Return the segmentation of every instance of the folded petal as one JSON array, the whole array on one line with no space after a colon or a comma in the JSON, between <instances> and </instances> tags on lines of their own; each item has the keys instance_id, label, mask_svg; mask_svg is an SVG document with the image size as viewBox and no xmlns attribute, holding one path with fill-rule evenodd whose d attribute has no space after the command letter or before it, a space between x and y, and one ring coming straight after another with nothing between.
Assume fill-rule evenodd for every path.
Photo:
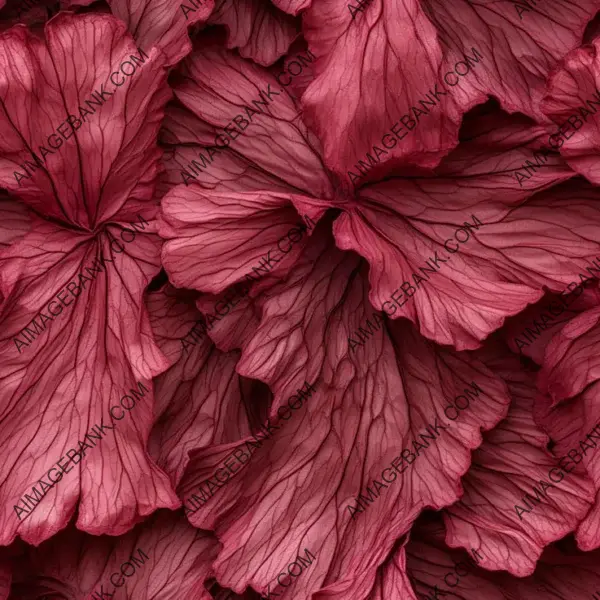
<instances>
[{"instance_id":1,"label":"folded petal","mask_svg":"<svg viewBox=\"0 0 600 600\"><path fill-rule=\"evenodd\" d=\"M107 0L114 15L120 18L126 25L139 47L146 49L156 46L167 56L166 65L174 65L190 52L192 48L187 30L189 26L207 21L215 6L215 0L184 0L180 2L174 2L167 0Z\"/></svg>"},{"instance_id":2,"label":"folded petal","mask_svg":"<svg viewBox=\"0 0 600 600\"><path fill-rule=\"evenodd\" d=\"M217 0L214 11L210 17L209 23L223 25L227 28L228 36L227 47L231 49L237 48L242 57L251 59L264 66L274 63L287 52L290 45L299 34L299 27L294 19L277 8L269 0L246 0L239 2L232 0Z\"/></svg>"},{"instance_id":3,"label":"folded petal","mask_svg":"<svg viewBox=\"0 0 600 600\"><path fill-rule=\"evenodd\" d=\"M293 584L294 597L305 600L320 590L330 598L350 598L341 590L352 590L352 598L364 598L375 577L375 567L382 562L398 537L408 530L419 512L426 506L439 508L455 501L460 493L460 477L468 468L471 450L481 443L480 429L492 428L505 413L509 400L503 384L479 362L427 342L406 322L389 322L369 308L365 264L354 255L336 250L324 223L317 228L302 256L284 281L273 285L254 299L261 311L261 322L250 342L244 345L238 372L267 383L275 395L269 421L263 424L264 434L253 445L246 439L235 448L218 448L195 452L179 489L192 524L216 529L224 546L214 566L217 580L239 594L248 584L262 593L273 591L279 573L308 550L315 557ZM449 400L469 388L477 397L476 405L454 426L442 414ZM382 484L381 474L397 456L396 465L405 459L408 470L396 483ZM412 442L429 427L435 431L418 465L410 466L418 448ZM233 473L223 485L213 479L221 465L228 465ZM359 498L365 489L374 507L366 500L361 510Z\"/></svg>"},{"instance_id":4,"label":"folded petal","mask_svg":"<svg viewBox=\"0 0 600 600\"><path fill-rule=\"evenodd\" d=\"M344 212L335 224L334 232L339 247L356 251L370 261L371 303L393 317L404 316L419 324L420 332L439 343L455 345L459 349L474 349L505 320L541 297L543 285L559 292L600 254L600 197L596 189L582 181L545 188L569 178L572 174L553 153L543 158L543 167L532 169L531 180L522 186L513 173L536 152L543 129L522 129L511 119L493 129L482 128L479 134L462 143L434 173L393 177L361 189L359 201L343 205ZM487 116L482 123L489 127Z\"/></svg>"},{"instance_id":5,"label":"folded petal","mask_svg":"<svg viewBox=\"0 0 600 600\"><path fill-rule=\"evenodd\" d=\"M377 0L370 2L359 13L350 8L354 4L339 0L315 1L303 15L304 33L310 49L318 58L318 75L303 95L302 102L306 108L307 116L323 144L325 161L329 168L346 178L354 163L364 155L384 132L383 128L391 126L415 104L417 98L424 97L437 78L443 55L435 29L418 0L387 3ZM386 158L432 154L434 165L437 153L450 149L454 145L461 115L452 101L428 122L427 131L390 151Z\"/></svg>"},{"instance_id":6,"label":"folded petal","mask_svg":"<svg viewBox=\"0 0 600 600\"><path fill-rule=\"evenodd\" d=\"M598 525L600 514L600 502L598 492L600 488L600 454L597 448L600 441L600 412L598 398L600 392L598 350L600 346L600 307L596 306L576 316L555 335L547 347L542 370L539 377L538 386L542 392L548 394L551 398L539 397L536 418L556 443L554 452L562 457L560 464L564 472L586 472L594 484L595 496L593 505L579 526L576 536L579 547L584 550L600 548L600 529Z\"/></svg>"},{"instance_id":7,"label":"folded petal","mask_svg":"<svg viewBox=\"0 0 600 600\"><path fill-rule=\"evenodd\" d=\"M176 508L179 504L168 478L152 461L145 450L153 419L153 378L169 366L155 343L142 299L144 289L159 270L160 243L154 222L144 223L145 232L128 228L129 235L121 235L131 223L117 222L106 225L102 234L80 233L37 219L25 237L9 246L0 259L0 273L6 297L0 313L1 347L4 358L0 372L1 434L9 451L0 459L2 544L8 544L18 534L30 543L38 544L65 526L78 507L77 527L90 533L119 535L159 507Z\"/></svg>"},{"instance_id":8,"label":"folded petal","mask_svg":"<svg viewBox=\"0 0 600 600\"><path fill-rule=\"evenodd\" d=\"M457 144L458 130L464 113L490 96L496 97L506 111L524 113L542 122L547 121L539 106L549 72L566 53L579 46L585 27L600 7L595 0L579 3L562 0L520 15L516 4L498 5L492 1L477 3L461 0L455 2L407 0L391 3L376 0L352 3L341 0L326 0L313 3L303 16L305 35L311 50L318 58L319 74L303 97L310 120L323 143L327 166L353 183L361 176L359 161L370 159L376 166L369 178L400 162L410 161L426 167L434 167L445 154ZM375 148L384 144L388 148L382 158Z\"/></svg>"},{"instance_id":9,"label":"folded petal","mask_svg":"<svg viewBox=\"0 0 600 600\"><path fill-rule=\"evenodd\" d=\"M588 599L594 597L594 592L600 589L599 552L581 553L567 540L548 548L544 553L533 575L522 578L516 578L504 572L490 572L481 567L480 561L486 556L477 546L468 552L449 549L444 543L443 527L438 521L421 522L411 533L411 538L406 548L407 574L411 582L416 598L455 597L465 600L485 600L528 599L543 600L550 598Z\"/></svg>"},{"instance_id":10,"label":"folded petal","mask_svg":"<svg viewBox=\"0 0 600 600\"><path fill-rule=\"evenodd\" d=\"M319 142L302 121L298 103L286 90L293 80L291 75L277 79L278 73L274 74L232 53L206 43L183 62L182 72L185 77L175 82L174 94L185 108L170 107L167 112L163 136L168 152L165 159L169 182L190 184L196 178L204 187L245 192L256 190L305 194L317 198L331 198L333 190L319 155ZM299 54L307 65L314 60L304 53Z\"/></svg>"},{"instance_id":11,"label":"folded petal","mask_svg":"<svg viewBox=\"0 0 600 600\"><path fill-rule=\"evenodd\" d=\"M243 193L205 191L198 185L177 186L162 199L163 217L159 232L166 241L163 251L163 264L173 283L178 286L216 293L239 281L249 285L267 274L289 268L304 246L315 223L301 218L294 208L294 199L300 204L310 200L301 196L295 197L286 194L265 192Z\"/></svg>"},{"instance_id":12,"label":"folded petal","mask_svg":"<svg viewBox=\"0 0 600 600\"><path fill-rule=\"evenodd\" d=\"M188 452L216 444L236 441L251 434L253 427L263 420L270 399L267 387L239 376L235 371L240 352L224 353L216 349L206 332L197 310L171 287L164 289L151 295L148 300L151 321L155 331L169 332L170 339L159 337L159 346L164 353L175 356L175 365L155 379L156 420L149 443L149 452L159 466L169 475L174 486L178 484L188 462Z\"/></svg>"},{"instance_id":13,"label":"folded petal","mask_svg":"<svg viewBox=\"0 0 600 600\"><path fill-rule=\"evenodd\" d=\"M204 294L197 302L197 308L202 313L209 324L207 328L208 334L218 348L225 352L239 348L248 342L258 327L260 320L260 310L254 301L255 290L260 293L258 285L254 285L247 294L243 294L244 287L237 292L229 290L217 295ZM217 307L222 310L226 310L226 318L219 314Z\"/></svg>"},{"instance_id":14,"label":"folded petal","mask_svg":"<svg viewBox=\"0 0 600 600\"><path fill-rule=\"evenodd\" d=\"M161 511L125 535L117 537L87 535L71 527L37 548L31 548L17 570L12 592L19 598L60 597L67 592L72 599L121 597L139 600L174 600L184 598L191 600L211 600L211 596L204 586L204 582L210 575L210 565L216 554L218 543L214 537L191 527L180 514Z\"/></svg>"},{"instance_id":15,"label":"folded petal","mask_svg":"<svg viewBox=\"0 0 600 600\"><path fill-rule=\"evenodd\" d=\"M170 97L163 56L158 50L136 48L121 22L109 15L93 13L77 15L65 11L47 23L44 40L23 27L14 27L0 35L1 58L0 93L3 108L0 112L0 126L4 132L0 144L0 184L41 213L64 224L91 230L118 213L135 215L141 204L152 200L161 151L157 148L156 139L165 104ZM87 68L76 68L80 61Z\"/></svg>"},{"instance_id":16,"label":"folded petal","mask_svg":"<svg viewBox=\"0 0 600 600\"><path fill-rule=\"evenodd\" d=\"M379 573L372 590L368 597L368 600L384 600L390 598L402 598L408 600L417 600L417 596L414 593L406 568L406 545L408 536L398 543L396 548L392 551L386 561L379 568Z\"/></svg>"},{"instance_id":17,"label":"folded petal","mask_svg":"<svg viewBox=\"0 0 600 600\"><path fill-rule=\"evenodd\" d=\"M533 373L524 371L516 358L497 350L484 362L507 383L512 399L508 415L496 428L484 434L484 443L472 454L472 463L462 482L465 492L459 501L444 511L447 532L446 541L451 547L478 548L482 555L481 566L490 570L505 570L518 577L531 576L545 547L576 529L594 501L595 493L591 480L584 474L565 475L559 467L558 458L546 449L549 439L535 424L532 415L536 392Z\"/></svg>"},{"instance_id":18,"label":"folded petal","mask_svg":"<svg viewBox=\"0 0 600 600\"><path fill-rule=\"evenodd\" d=\"M600 342L600 305L579 314L569 322L552 341L548 347L539 380L539 386L542 391L547 391L552 399L551 406L555 406L582 393L591 391L600 376L600 358L596 356L595 350ZM590 424L595 424L597 420L590 415Z\"/></svg>"},{"instance_id":19,"label":"folded petal","mask_svg":"<svg viewBox=\"0 0 600 600\"><path fill-rule=\"evenodd\" d=\"M306 89L315 78L316 57L309 50L303 38L295 42L290 48L288 55L283 59L283 67L274 69L275 77L281 79L284 86L288 87L289 91L295 98L300 99Z\"/></svg>"},{"instance_id":20,"label":"folded petal","mask_svg":"<svg viewBox=\"0 0 600 600\"><path fill-rule=\"evenodd\" d=\"M546 95L542 104L542 109L556 124L554 128L556 132L553 139L553 147L558 148L572 168L595 184L600 183L600 161L598 157L600 146L600 123L596 114L600 106L600 59L598 55L600 47L600 39L596 38L588 45L578 48L567 55L561 65L549 76Z\"/></svg>"},{"instance_id":21,"label":"folded petal","mask_svg":"<svg viewBox=\"0 0 600 600\"><path fill-rule=\"evenodd\" d=\"M542 365L546 348L552 337L577 315L584 311L594 307L600 305L600 289L597 282L589 278L600 274L600 265L596 258L591 265L587 266L584 273L579 273L560 294L547 294L537 303L528 307L516 316L508 319L503 330L504 338L513 352L526 355L534 360L537 364Z\"/></svg>"}]
</instances>

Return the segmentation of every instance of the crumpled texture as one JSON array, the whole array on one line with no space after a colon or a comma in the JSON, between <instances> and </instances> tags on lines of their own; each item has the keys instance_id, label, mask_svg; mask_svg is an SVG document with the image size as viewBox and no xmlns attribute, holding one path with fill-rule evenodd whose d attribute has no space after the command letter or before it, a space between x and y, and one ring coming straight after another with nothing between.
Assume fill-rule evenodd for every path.
<instances>
[{"instance_id":1,"label":"crumpled texture","mask_svg":"<svg viewBox=\"0 0 600 600\"><path fill-rule=\"evenodd\" d=\"M125 597L137 600L417 600L449 597L467 600L589 600L600 596L600 410L600 191L599 92L600 1L334 0L0 0L0 439L0 600L84 600Z\"/></svg>"}]
</instances>

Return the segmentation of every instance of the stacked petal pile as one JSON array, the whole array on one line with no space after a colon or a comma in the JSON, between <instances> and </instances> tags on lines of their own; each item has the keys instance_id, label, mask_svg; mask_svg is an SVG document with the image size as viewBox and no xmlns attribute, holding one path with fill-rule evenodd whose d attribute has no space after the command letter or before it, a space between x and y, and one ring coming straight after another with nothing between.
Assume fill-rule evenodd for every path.
<instances>
[{"instance_id":1,"label":"stacked petal pile","mask_svg":"<svg viewBox=\"0 0 600 600\"><path fill-rule=\"evenodd\" d=\"M0 6L0 600L240 600L600 599L600 15L600 0L100 0L4 0Z\"/></svg>"}]
</instances>

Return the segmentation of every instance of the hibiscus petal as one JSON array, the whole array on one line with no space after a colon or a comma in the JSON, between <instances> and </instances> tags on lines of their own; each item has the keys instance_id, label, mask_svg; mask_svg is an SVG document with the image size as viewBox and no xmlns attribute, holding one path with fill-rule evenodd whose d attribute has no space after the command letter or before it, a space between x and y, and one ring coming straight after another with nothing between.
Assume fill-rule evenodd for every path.
<instances>
[{"instance_id":1,"label":"hibiscus petal","mask_svg":"<svg viewBox=\"0 0 600 600\"><path fill-rule=\"evenodd\" d=\"M573 169L596 184L600 184L600 162L597 157L600 146L600 123L595 115L600 105L600 95L598 91L600 80L600 60L598 56L600 45L600 39L595 39L590 44L575 50L566 57L559 68L554 71L548 79L547 94L542 105L543 112L557 123L553 146L560 149L561 153Z\"/></svg>"},{"instance_id":2,"label":"hibiscus petal","mask_svg":"<svg viewBox=\"0 0 600 600\"><path fill-rule=\"evenodd\" d=\"M520 577L532 574L545 546L573 531L589 509L595 495L591 481L585 476L573 474L566 477L558 466L558 460L546 448L549 439L534 423L532 413L536 391L532 374L522 370L517 359L498 351L484 362L506 382L513 399L507 418L493 430L485 433L483 444L472 454L472 465L462 481L465 492L460 501L444 511L448 544L453 547L463 546L466 550L476 546L483 556L481 566L491 570L505 570Z\"/></svg>"},{"instance_id":3,"label":"hibiscus petal","mask_svg":"<svg viewBox=\"0 0 600 600\"><path fill-rule=\"evenodd\" d=\"M190 55L183 63L183 79L174 85L174 94L186 109L171 108L167 111L165 140L170 150L168 169L172 183L189 183L195 179L211 189L223 184L228 189L243 192L261 190L304 193L316 198L332 198L332 187L319 155L319 143L301 120L297 103L284 86L288 79L280 84L270 72L233 54L207 44Z\"/></svg>"},{"instance_id":4,"label":"hibiscus petal","mask_svg":"<svg viewBox=\"0 0 600 600\"><path fill-rule=\"evenodd\" d=\"M348 178L347 172L371 147L377 137L381 138L383 124L393 125L419 97L424 97L437 78L437 70L443 57L435 30L417 0L390 3L372 2L353 18L349 3L342 0L325 0L313 3L303 15L304 35L312 52L318 57L319 73L302 97L309 119L323 144L326 164L341 176ZM452 147L461 119L455 108L450 107L430 121L423 139L414 137L406 144L401 143L388 156L418 155ZM390 27L391 23L403 24L399 27Z\"/></svg>"},{"instance_id":5,"label":"hibiscus petal","mask_svg":"<svg viewBox=\"0 0 600 600\"><path fill-rule=\"evenodd\" d=\"M180 505L167 477L150 459L145 449L152 422L152 378L169 366L155 343L142 299L144 289L159 270L160 238L156 235L154 187L160 153L155 139L169 93L162 55L151 49L142 64L131 64L136 73L127 86L115 92L85 126L71 119L79 133L35 172L18 193L46 219L36 219L29 232L1 254L0 284L4 295L1 344L7 356L0 373L3 436L12 449L1 460L3 509L0 514L4 544L18 535L36 545L64 527L78 507L78 526L90 532L120 534L158 508ZM117 56L124 57L135 48L120 22L110 15L62 13L45 27L46 42L19 26L0 35L0 45L17 53L3 74L5 134L0 143L0 177L5 177L22 150L43 139L43 122L56 127L58 115L63 119L94 88L111 95L103 86ZM57 476L57 461L69 462ZM145 401L128 396L133 387ZM27 92L16 101L15 88ZM89 68L72 70L83 60Z\"/></svg>"},{"instance_id":6,"label":"hibiscus petal","mask_svg":"<svg viewBox=\"0 0 600 600\"><path fill-rule=\"evenodd\" d=\"M273 193L224 193L204 191L199 185L177 186L162 199L163 218L159 232L166 241L163 251L163 264L173 283L178 286L216 293L239 281L249 285L265 275L289 267L301 251L313 228L312 222L301 219L291 203L296 199L288 195ZM298 203L311 200L298 197Z\"/></svg>"},{"instance_id":7,"label":"hibiscus petal","mask_svg":"<svg viewBox=\"0 0 600 600\"><path fill-rule=\"evenodd\" d=\"M215 0L184 0L180 2L168 2L164 0L107 0L113 14L123 21L139 47L146 49L156 46L166 55L166 65L174 65L190 52L192 47L188 33L188 27L200 23L206 22L214 8ZM94 0L62 0L63 8L69 8L93 4Z\"/></svg>"},{"instance_id":8,"label":"hibiscus petal","mask_svg":"<svg viewBox=\"0 0 600 600\"><path fill-rule=\"evenodd\" d=\"M107 0L114 15L118 17L124 22L136 41L137 45L142 48L149 48L156 46L164 52L167 58L166 65L174 65L190 52L192 48L187 30L189 26L207 21L215 6L215 0L184 0L180 2L173 2L169 0Z\"/></svg>"},{"instance_id":9,"label":"hibiscus petal","mask_svg":"<svg viewBox=\"0 0 600 600\"><path fill-rule=\"evenodd\" d=\"M530 306L514 317L508 319L502 331L506 341L513 352L523 354L531 358L538 364L542 364L546 348L553 336L557 333L571 320L580 313L600 304L600 289L597 281L593 282L589 281L589 275L594 276L596 271L600 272L600 268L591 265L586 268L586 273L580 273L580 280L575 279L563 290L562 294L547 294L540 302ZM585 288L581 288L582 281Z\"/></svg>"},{"instance_id":10,"label":"hibiscus petal","mask_svg":"<svg viewBox=\"0 0 600 600\"><path fill-rule=\"evenodd\" d=\"M554 406L583 392L588 392L600 376L600 362L594 351L600 343L600 305L582 313L570 321L552 341L548 348L539 380L539 387L550 394ZM596 421L591 414L589 424L594 424Z\"/></svg>"},{"instance_id":11,"label":"hibiscus petal","mask_svg":"<svg viewBox=\"0 0 600 600\"><path fill-rule=\"evenodd\" d=\"M541 297L543 285L559 292L600 254L600 219L597 190L584 182L543 189L572 176L555 154L548 155L543 170L533 172L527 189L510 174L539 144L540 128L520 130L518 122L504 119L504 127L482 132L461 145L434 173L393 178L361 189L359 203L342 205L347 209L335 224L334 233L340 248L355 250L370 262L371 300L374 306L393 316L406 316L416 323L424 335L442 344L453 344L459 349L474 349L488 335L500 326L506 317L517 313ZM530 198L535 190L545 190Z\"/></svg>"},{"instance_id":12,"label":"hibiscus petal","mask_svg":"<svg viewBox=\"0 0 600 600\"><path fill-rule=\"evenodd\" d=\"M576 538L580 548L588 550L600 547L600 529L598 525L600 514L600 453L596 450L600 436L596 428L600 423L600 411L598 407L598 396L600 392L598 350L600 346L600 307L597 306L578 315L555 335L546 350L543 367L537 384L542 392L549 394L551 400L539 399L535 418L556 442L555 453L565 457L561 463L563 470L570 472L574 470L586 472L593 481L595 493L594 504L578 528Z\"/></svg>"},{"instance_id":13,"label":"hibiscus petal","mask_svg":"<svg viewBox=\"0 0 600 600\"><path fill-rule=\"evenodd\" d=\"M152 325L155 330L168 332L177 338L158 342L163 352L176 355L176 361L170 369L155 379L156 420L149 443L149 452L159 466L169 475L174 486L178 484L188 462L188 451L219 443L227 443L250 435L254 424L259 424L268 404L269 396L265 386L241 377L235 372L240 352L223 353L217 350L199 324L200 315L189 302L179 299L174 289L169 286L164 290L151 294L148 300Z\"/></svg>"},{"instance_id":14,"label":"hibiscus petal","mask_svg":"<svg viewBox=\"0 0 600 600\"><path fill-rule=\"evenodd\" d=\"M13 589L16 598L35 597L53 598L66 593L73 598L107 598L114 595L139 600L175 600L183 598L190 600L213 600L203 585L210 574L210 564L216 554L218 543L210 534L192 528L181 515L162 511L125 535L117 538L89 536L71 527L37 548L31 548L16 574Z\"/></svg>"},{"instance_id":15,"label":"hibiscus petal","mask_svg":"<svg viewBox=\"0 0 600 600\"><path fill-rule=\"evenodd\" d=\"M275 75L296 99L300 99L306 89L315 78L316 58L307 47L306 42L302 39L295 41L291 47L288 55L284 58L282 67L273 70Z\"/></svg>"},{"instance_id":16,"label":"hibiscus petal","mask_svg":"<svg viewBox=\"0 0 600 600\"><path fill-rule=\"evenodd\" d=\"M134 216L142 203L151 201L161 153L156 144L156 137L165 105L170 96L162 54L156 50L136 49L121 23L111 15L62 13L46 25L46 42L24 28L14 27L0 36L1 60L0 92L3 104L0 121L4 133L0 142L0 183L41 213L60 222L91 230L126 207ZM88 65L86 69L74 69L74 56ZM69 115L76 131L72 130L68 122ZM40 163L35 164L32 150Z\"/></svg>"},{"instance_id":17,"label":"hibiscus petal","mask_svg":"<svg viewBox=\"0 0 600 600\"><path fill-rule=\"evenodd\" d=\"M234 294L229 290L221 294L215 296L207 294L198 299L197 306L210 323L208 327L208 334L218 348L226 352L240 347L247 343L256 330L260 321L260 311L253 300L254 289L259 287L255 285L248 295ZM224 304L228 307L227 318L219 317L216 305L220 303L219 308Z\"/></svg>"},{"instance_id":18,"label":"hibiscus petal","mask_svg":"<svg viewBox=\"0 0 600 600\"><path fill-rule=\"evenodd\" d=\"M418 597L456 597L462 600L484 600L529 599L565 598L582 599L593 598L593 591L600 589L599 552L583 553L578 551L568 542L546 549L533 575L523 578L513 577L504 572L491 573L478 566L484 556L478 548L472 548L468 555L463 551L451 550L444 543L443 526L434 520L429 523L423 521L411 531L411 539L406 548L407 574ZM394 563L387 561L391 568Z\"/></svg>"},{"instance_id":19,"label":"hibiscus petal","mask_svg":"<svg viewBox=\"0 0 600 600\"><path fill-rule=\"evenodd\" d=\"M179 504L166 476L150 459L145 450L152 423L152 378L169 366L152 340L150 325L142 304L143 289L158 271L159 242L153 222L145 225L150 231L136 233L131 243L124 245L115 244L119 228L112 224L96 239L36 219L29 233L3 253L0 267L6 299L0 315L4 361L1 374L2 436L12 451L4 454L0 466L2 474L2 543L9 543L17 534L36 545L66 525L79 502L78 526L89 532L119 534L126 531L142 517L161 507L175 508ZM144 399L129 397L133 387ZM96 425L103 426L98 443L98 431L92 432ZM84 436L91 432L96 438L88 441ZM123 397L131 413L122 409ZM60 459L65 473L55 467Z\"/></svg>"},{"instance_id":20,"label":"hibiscus petal","mask_svg":"<svg viewBox=\"0 0 600 600\"><path fill-rule=\"evenodd\" d=\"M376 157L377 168L407 160L431 168L456 144L462 114L489 96L495 96L509 113L522 112L542 122L547 120L539 106L549 72L567 52L579 46L585 26L599 8L598 2L575 3L561 0L534 11L522 20L512 4L500 6L491 0L475 4L466 0L421 2L414 0L391 3L375 0L362 4L361 9L345 0L325 0L313 4L304 14L304 32L310 48L319 59L319 75L303 97L311 122L324 145L326 164L338 174L353 181L358 159L367 161L368 153L375 155L374 145L382 146L382 136L394 128L398 137L383 158Z\"/></svg>"},{"instance_id":21,"label":"hibiscus petal","mask_svg":"<svg viewBox=\"0 0 600 600\"><path fill-rule=\"evenodd\" d=\"M399 543L397 548L391 553L386 562L379 567L379 573L367 600L384 600L390 598L402 598L406 600L418 600L414 593L407 573L406 564L406 544L409 540L405 537L403 541Z\"/></svg>"},{"instance_id":22,"label":"hibiscus petal","mask_svg":"<svg viewBox=\"0 0 600 600\"><path fill-rule=\"evenodd\" d=\"M293 596L305 600L320 589L331 598L361 598L372 583L376 565L383 561L398 536L405 532L425 505L439 508L456 500L460 492L459 478L468 468L471 450L481 443L480 428L489 429L504 415L509 400L500 381L479 362L427 342L406 323L381 323L361 348L350 352L348 336L374 318L367 299L364 264L356 256L338 251L324 230L316 230L307 248L285 280L263 292L256 300L263 313L257 333L244 348L238 372L266 382L274 393L269 434L249 458L245 449L238 448L228 462L238 472L215 490L202 481L220 465L228 448L196 451L179 488L191 521L195 526L216 527L224 547L214 565L218 581L239 593L249 584L264 594L284 567L308 550L317 558L294 583ZM393 488L382 491L377 505L352 518L350 508L359 494L430 423L441 434L418 466L414 466ZM476 408L448 432L443 414L445 403L472 382L481 387ZM291 415L286 415L285 400L293 394L290 401ZM297 389L304 389L304 402L299 402ZM188 502L192 493L201 499ZM309 394L306 381L315 388Z\"/></svg>"},{"instance_id":23,"label":"hibiscus petal","mask_svg":"<svg viewBox=\"0 0 600 600\"><path fill-rule=\"evenodd\" d=\"M223 25L228 29L228 40L227 47L231 49L238 48L240 55L245 58L249 58L264 66L272 64L287 52L290 45L299 34L295 19L279 10L268 1L264 0L245 0L241 2L230 0L217 0L214 11L210 17L209 23Z\"/></svg>"}]
</instances>

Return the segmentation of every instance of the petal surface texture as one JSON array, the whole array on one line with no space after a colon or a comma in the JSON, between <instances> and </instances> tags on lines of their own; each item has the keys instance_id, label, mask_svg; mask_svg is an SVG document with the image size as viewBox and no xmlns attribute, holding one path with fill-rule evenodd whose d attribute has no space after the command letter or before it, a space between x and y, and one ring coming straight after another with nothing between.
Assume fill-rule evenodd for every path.
<instances>
[{"instance_id":1,"label":"petal surface texture","mask_svg":"<svg viewBox=\"0 0 600 600\"><path fill-rule=\"evenodd\" d=\"M160 269L161 241L156 232L157 203L152 194L159 167L158 129L169 94L163 55L156 50L141 58L123 24L108 14L75 15L63 12L45 26L45 40L18 26L1 35L2 56L17 56L2 69L3 108L0 118L7 134L0 141L0 176L2 184L36 212L28 231L0 256L0 284L4 299L0 314L3 361L0 375L1 436L12 449L0 459L2 508L0 512L3 544L17 536L37 545L64 527L77 510L77 527L91 533L119 535L159 508L180 506L167 475L151 460L145 448L153 421L153 378L169 366L155 342L143 300L144 289ZM135 71L121 88L106 83L113 68L136 55ZM88 97L100 104L92 115L78 111ZM86 56L87 69L75 69L75 56ZM42 151L46 145L58 146L50 156ZM13 171L22 169L26 177L17 181Z\"/></svg>"}]
</instances>

